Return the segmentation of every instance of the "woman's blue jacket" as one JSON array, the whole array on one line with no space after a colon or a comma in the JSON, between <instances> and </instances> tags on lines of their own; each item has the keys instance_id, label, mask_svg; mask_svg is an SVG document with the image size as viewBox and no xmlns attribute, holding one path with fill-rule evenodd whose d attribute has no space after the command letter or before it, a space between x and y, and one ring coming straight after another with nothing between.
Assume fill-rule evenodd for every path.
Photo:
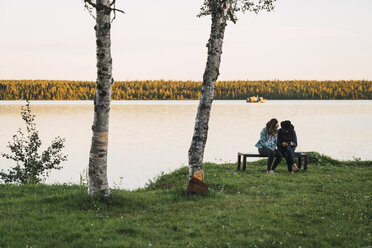
<instances>
[{"instance_id":1,"label":"woman's blue jacket","mask_svg":"<svg viewBox=\"0 0 372 248\"><path fill-rule=\"evenodd\" d=\"M260 134L260 138L258 142L257 142L255 146L258 148L262 148L265 147L269 149L274 150L276 148L277 140L278 136L277 133L275 134L274 139L274 143L270 145L270 144L267 143L268 139L269 139L269 135L266 129L266 128L267 127L263 128Z\"/></svg>"}]
</instances>

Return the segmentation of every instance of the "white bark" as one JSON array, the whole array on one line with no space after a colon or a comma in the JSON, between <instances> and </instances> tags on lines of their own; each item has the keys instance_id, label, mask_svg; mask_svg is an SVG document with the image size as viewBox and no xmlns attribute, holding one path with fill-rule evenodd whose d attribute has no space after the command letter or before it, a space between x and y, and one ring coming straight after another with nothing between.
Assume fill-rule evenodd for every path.
<instances>
[{"instance_id":1,"label":"white bark","mask_svg":"<svg viewBox=\"0 0 372 248\"><path fill-rule=\"evenodd\" d=\"M230 5L226 5L224 9L211 11L212 20L211 31L207 47L208 47L208 55L207 62L203 78L203 83L201 91L201 95L197 113L192 141L188 154L189 160L189 179L190 181L195 171L202 170L203 168L203 156L208 134L208 126L212 104L214 93L215 84L219 75L219 69L221 60L223 40L226 24L225 14Z\"/></svg>"},{"instance_id":2,"label":"white bark","mask_svg":"<svg viewBox=\"0 0 372 248\"><path fill-rule=\"evenodd\" d=\"M88 194L93 196L106 197L110 196L110 190L107 178L107 164L108 142L109 118L111 91L113 81L112 74L111 42L110 33L111 25L110 12L112 11L101 6L110 6L110 0L97 0L96 5L96 24L95 28L96 32L96 46L97 68L97 88L94 103L94 120L92 128L93 134L89 159L89 177Z\"/></svg>"}]
</instances>

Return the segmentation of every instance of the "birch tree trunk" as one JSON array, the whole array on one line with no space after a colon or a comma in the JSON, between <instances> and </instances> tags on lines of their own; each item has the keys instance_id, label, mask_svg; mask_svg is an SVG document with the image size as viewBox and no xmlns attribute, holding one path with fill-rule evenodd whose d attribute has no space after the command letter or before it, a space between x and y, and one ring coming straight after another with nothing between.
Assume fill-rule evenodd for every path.
<instances>
[{"instance_id":1,"label":"birch tree trunk","mask_svg":"<svg viewBox=\"0 0 372 248\"><path fill-rule=\"evenodd\" d=\"M223 41L226 24L225 11L220 11L216 10L211 13L212 20L210 37L207 45L208 49L208 55L207 62L203 77L203 82L201 92L201 96L196 117L193 138L188 154L189 162L189 180L191 180L195 172L199 171L203 172L203 161L204 151L207 139L208 131L208 126L212 104L214 93L215 84L219 75L219 70L221 59ZM204 181L203 176L201 181Z\"/></svg>"},{"instance_id":2,"label":"birch tree trunk","mask_svg":"<svg viewBox=\"0 0 372 248\"><path fill-rule=\"evenodd\" d=\"M94 120L92 128L93 133L89 159L89 177L88 194L92 196L107 197L111 195L107 177L107 164L108 142L109 117L110 107L111 90L113 82L112 73L111 42L110 34L111 24L110 14L111 10L102 6L110 7L110 0L96 0L96 24L95 28L96 34L96 46L97 68L97 86L94 104Z\"/></svg>"}]
</instances>

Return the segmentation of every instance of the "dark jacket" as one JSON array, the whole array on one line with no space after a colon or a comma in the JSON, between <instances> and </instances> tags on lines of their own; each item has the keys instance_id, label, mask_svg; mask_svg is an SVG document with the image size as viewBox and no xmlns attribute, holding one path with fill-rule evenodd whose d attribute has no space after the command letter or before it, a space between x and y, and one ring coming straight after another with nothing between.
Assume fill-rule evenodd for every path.
<instances>
[{"instance_id":1,"label":"dark jacket","mask_svg":"<svg viewBox=\"0 0 372 248\"><path fill-rule=\"evenodd\" d=\"M293 144L292 148L296 148L298 144L297 142L297 138L295 130L293 125L292 124L287 133L283 128L278 129L280 130L278 131L277 148L278 146L279 150L283 150L284 148L282 145L283 142L287 142L289 145L291 141Z\"/></svg>"}]
</instances>

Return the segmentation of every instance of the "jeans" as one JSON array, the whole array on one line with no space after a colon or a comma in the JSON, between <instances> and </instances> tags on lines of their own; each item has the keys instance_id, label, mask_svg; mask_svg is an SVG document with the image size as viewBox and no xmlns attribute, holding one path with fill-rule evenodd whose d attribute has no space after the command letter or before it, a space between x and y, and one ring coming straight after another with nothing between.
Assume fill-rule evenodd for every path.
<instances>
[{"instance_id":1,"label":"jeans","mask_svg":"<svg viewBox=\"0 0 372 248\"><path fill-rule=\"evenodd\" d=\"M292 166L295 162L294 153L295 149L290 146L285 146L287 147L282 147L281 146L280 151L284 157L285 157L288 168L288 171L291 172L292 170Z\"/></svg>"},{"instance_id":2,"label":"jeans","mask_svg":"<svg viewBox=\"0 0 372 248\"><path fill-rule=\"evenodd\" d=\"M258 149L260 155L268 156L267 170L275 170L275 169L280 162L282 158L282 154L281 153L278 149L272 150L265 147L263 147ZM273 163L274 157L276 157L274 164Z\"/></svg>"}]
</instances>

